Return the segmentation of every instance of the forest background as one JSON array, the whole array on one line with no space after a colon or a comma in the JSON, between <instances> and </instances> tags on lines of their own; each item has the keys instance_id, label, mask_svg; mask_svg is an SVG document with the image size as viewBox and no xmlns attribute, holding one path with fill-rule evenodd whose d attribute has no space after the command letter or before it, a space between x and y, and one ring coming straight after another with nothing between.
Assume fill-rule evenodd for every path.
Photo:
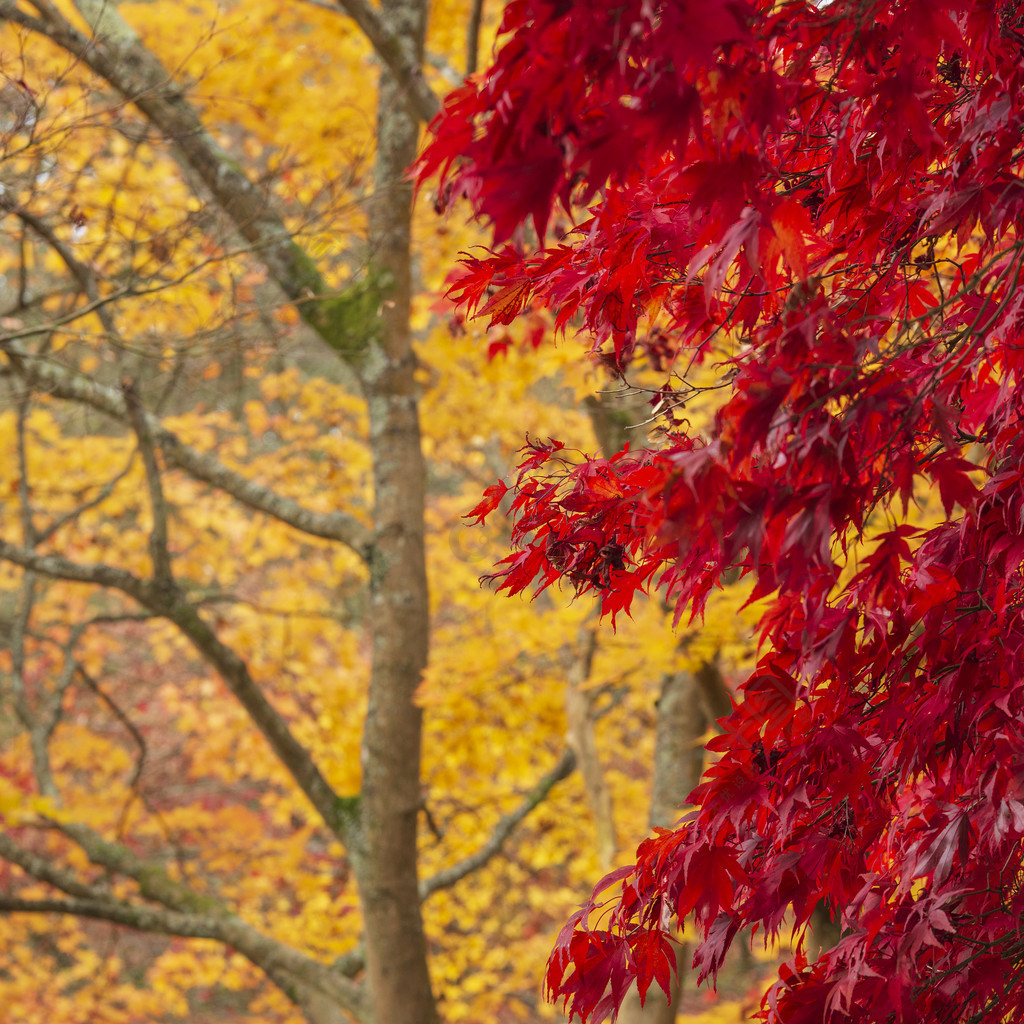
<instances>
[{"instance_id":1,"label":"forest background","mask_svg":"<svg viewBox=\"0 0 1024 1024\"><path fill-rule=\"evenodd\" d=\"M722 592L699 631L675 633L657 602L640 603L599 636L592 603L549 592L533 603L496 596L477 582L508 545L500 526L470 527L463 518L493 479L507 477L527 436L552 436L611 457L648 418L643 378L627 388L584 370L571 333L560 347L539 344L545 320L487 334L453 316L439 296L458 254L484 239L456 213L440 221L425 190L414 203L404 173L440 97L486 56L501 10L476 2L420 2L346 3L57 4L3 0L0 201L0 861L0 1001L6 1020L55 1024L141 1021L527 1021L560 1019L538 991L555 932L615 859L628 860L651 822L669 824L700 770L702 737L728 706L728 678L749 657L740 586ZM712 1016L740 1020L749 1005L738 1000Z\"/></svg>"}]
</instances>

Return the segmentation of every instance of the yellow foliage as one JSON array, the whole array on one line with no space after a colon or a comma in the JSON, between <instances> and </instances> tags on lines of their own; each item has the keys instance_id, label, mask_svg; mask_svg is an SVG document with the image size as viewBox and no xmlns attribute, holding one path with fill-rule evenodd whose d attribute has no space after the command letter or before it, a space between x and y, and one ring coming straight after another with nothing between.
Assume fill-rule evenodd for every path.
<instances>
[{"instance_id":1,"label":"yellow foliage","mask_svg":"<svg viewBox=\"0 0 1024 1024\"><path fill-rule=\"evenodd\" d=\"M48 247L24 246L24 267L55 282L52 314L69 316L50 342L59 363L112 387L135 379L154 405L168 391L161 421L181 442L316 512L343 510L370 525L373 499L365 404L310 340L243 244L197 198L172 149L148 137L141 119L53 47L7 29L0 33L2 53L20 52L40 91L36 142L8 156L9 195L46 213L61 241L94 271L109 299L129 282L138 293L106 305L122 349L93 311L78 316L58 287L67 269ZM169 876L227 903L252 925L328 963L357 946L362 928L350 866L241 708L179 632L110 590L32 578L0 562L0 614L6 624L15 596L33 590L21 662L0 651L0 670L17 678L36 709L61 709L48 748L61 803L42 799L27 773L32 752L16 725L0 727L0 820L85 879L101 877L82 852L53 834L43 819L76 821L158 863ZM421 291L413 306L430 494L426 518L433 624L431 663L417 694L425 713L421 878L474 854L565 750L565 683L592 606L552 590L536 602L498 597L478 580L506 550L502 524L470 529L462 518L487 484L510 474L527 433L593 450L597 442L579 401L603 386L574 337L486 361L487 334L475 324L455 325L437 304L456 254L481 242L479 231L454 217L440 227L424 196L416 208ZM254 0L241 7L200 0L186 7L158 0L118 8L183 83L213 136L280 200L295 235L338 288L362 270L366 198L374 149L374 61L352 21L316 6ZM174 573L218 639L242 655L253 677L340 794L359 793L368 661L366 569L350 550L297 532L166 466L162 479ZM555 932L602 874L592 815L578 773L557 786L483 869L424 903L433 974L444 1020L559 1020L539 996L539 978ZM52 1024L189 1019L209 1003L233 1020L277 1024L299 1020L296 1009L245 960L212 942L129 936L105 924L14 916L0 940L0 1002L12 1020ZM0 411L0 496L5 520L20 524L23 475L41 551L148 576L153 513L136 438L95 413L35 394L22 422L13 403ZM742 583L715 595L703 623L674 635L657 600L639 605L614 636L602 637L584 688L605 712L595 726L624 859L646 833L656 700L663 675L717 656L730 674L751 658ZM441 58L428 76L440 91L462 74L469 0L437 0L427 47ZM0 246L0 275L17 277L20 246ZM61 690L68 657L78 674ZM40 895L19 875L19 895Z\"/></svg>"}]
</instances>

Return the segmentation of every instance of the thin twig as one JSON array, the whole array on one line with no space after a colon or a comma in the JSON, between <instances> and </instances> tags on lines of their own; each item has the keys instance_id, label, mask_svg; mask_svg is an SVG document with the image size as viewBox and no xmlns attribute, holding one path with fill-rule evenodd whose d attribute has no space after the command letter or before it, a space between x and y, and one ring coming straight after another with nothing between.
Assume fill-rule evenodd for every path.
<instances>
[{"instance_id":1,"label":"thin twig","mask_svg":"<svg viewBox=\"0 0 1024 1024\"><path fill-rule=\"evenodd\" d=\"M55 519L46 527L38 532L38 542L42 543L48 540L59 530L64 526L78 518L84 513L102 504L113 492L116 487L130 472L134 459L134 452L129 458L123 469L102 486L96 496Z\"/></svg>"},{"instance_id":2,"label":"thin twig","mask_svg":"<svg viewBox=\"0 0 1024 1024\"><path fill-rule=\"evenodd\" d=\"M520 823L543 801L558 782L568 777L576 767L576 757L571 749L567 749L555 767L540 780L529 792L516 810L502 817L489 838L476 852L421 882L419 889L421 901L436 892L452 886L470 874L478 870L499 853L506 842Z\"/></svg>"},{"instance_id":3,"label":"thin twig","mask_svg":"<svg viewBox=\"0 0 1024 1024\"><path fill-rule=\"evenodd\" d=\"M101 687L99 683L82 665L78 664L74 668L75 672L85 684L110 710L130 735L138 750L138 758L129 785L130 790L135 791L144 768L148 750L145 739L139 730L112 697Z\"/></svg>"},{"instance_id":4,"label":"thin twig","mask_svg":"<svg viewBox=\"0 0 1024 1024\"><path fill-rule=\"evenodd\" d=\"M94 303L101 299L94 271L75 257L69 246L62 242L44 220L32 213L12 199L0 196L0 209L12 213L55 251L78 282L86 297ZM109 310L104 305L98 305L95 310L105 330L113 336L117 333L114 322Z\"/></svg>"},{"instance_id":5,"label":"thin twig","mask_svg":"<svg viewBox=\"0 0 1024 1024\"><path fill-rule=\"evenodd\" d=\"M466 73L467 77L474 74L478 67L479 44L484 0L473 0L470 13L470 17L467 32L466 63Z\"/></svg>"}]
</instances>

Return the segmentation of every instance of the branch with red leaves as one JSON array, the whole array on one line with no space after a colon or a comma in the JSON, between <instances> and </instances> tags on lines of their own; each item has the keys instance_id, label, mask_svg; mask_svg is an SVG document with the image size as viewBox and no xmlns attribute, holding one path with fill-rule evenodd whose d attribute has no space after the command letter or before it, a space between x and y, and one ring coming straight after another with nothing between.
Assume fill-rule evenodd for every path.
<instances>
[{"instance_id":1,"label":"branch with red leaves","mask_svg":"<svg viewBox=\"0 0 1024 1024\"><path fill-rule=\"evenodd\" d=\"M811 964L799 949L762 1006L766 1021L795 1024L835 1020L999 1023L1024 1016L1024 770L1024 288L1024 103L1024 10L1018 0L842 0L820 5L791 0L626 0L603 18L560 0L511 0L492 68L450 96L418 171L440 177L443 200L465 197L494 230L494 249L465 259L450 296L499 325L548 310L557 330L583 329L598 359L623 377L638 363L663 373L661 443L605 460L568 452L556 441L529 443L514 488L492 488L471 516L509 508L515 548L494 577L510 593L564 583L600 593L605 613L627 611L638 590L660 587L681 614L698 615L726 573L751 576L760 613L761 659L713 748L719 756L692 797L698 808L687 825L644 842L634 865L607 879L562 934L550 961L549 990L585 1021L613 1014L629 984L665 986L672 962L668 922L691 914L700 933L693 957L701 977L713 977L736 934L751 928L769 942L794 927L799 939L819 903L836 911L843 938ZM694 365L717 361L721 399L710 430L696 434L685 419ZM929 491L942 510L917 527L910 510Z\"/></svg>"}]
</instances>

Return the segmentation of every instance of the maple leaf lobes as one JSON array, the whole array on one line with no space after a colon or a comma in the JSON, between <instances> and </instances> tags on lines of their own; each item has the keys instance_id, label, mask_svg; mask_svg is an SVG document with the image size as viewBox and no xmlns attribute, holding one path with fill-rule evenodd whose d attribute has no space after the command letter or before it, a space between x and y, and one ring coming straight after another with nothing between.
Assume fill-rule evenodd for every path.
<instances>
[{"instance_id":1,"label":"maple leaf lobes","mask_svg":"<svg viewBox=\"0 0 1024 1024\"><path fill-rule=\"evenodd\" d=\"M580 328L598 358L621 376L652 369L665 375L653 414L663 417L657 439L616 459L564 462L553 444L526 454L511 505L515 552L498 575L510 592L562 582L601 593L603 610L614 615L639 591L657 585L681 613L699 616L713 590L738 573L753 577L763 655L714 749L721 755L696 791L697 813L678 833L643 843L609 907L603 889L570 925L552 955L548 986L580 1017L596 1021L615 1010L633 978L644 992L665 977L664 908L693 916L700 936L693 956L700 975L714 975L737 932L754 927L771 940L785 925L801 935L818 905L838 911L843 938L809 964L800 948L762 1006L766 1021L791 1023L829 1019L999 1022L1024 1016L1019 920L1024 914L1024 775L1024 602L1020 598L1024 560L1024 354L1024 152L1024 35L1017 3L840 0L829 4L626 0L603 18L559 0L512 0L494 63L438 122L422 164L491 223L501 250L470 261L459 297L504 323L518 308L550 309L557 329ZM686 418L691 397L716 390L722 397L713 419L698 430ZM693 368L718 360L717 384L699 384ZM540 245L529 247L520 226L532 219Z\"/></svg>"}]
</instances>

